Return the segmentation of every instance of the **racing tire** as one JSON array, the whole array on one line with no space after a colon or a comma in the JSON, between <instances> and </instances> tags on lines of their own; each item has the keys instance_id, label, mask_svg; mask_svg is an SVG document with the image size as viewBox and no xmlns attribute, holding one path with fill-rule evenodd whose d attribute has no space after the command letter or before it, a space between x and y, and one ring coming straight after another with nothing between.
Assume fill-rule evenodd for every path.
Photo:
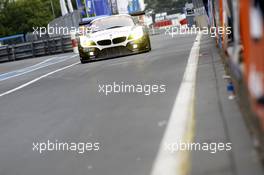
<instances>
[{"instance_id":1,"label":"racing tire","mask_svg":"<svg viewBox=\"0 0 264 175\"><path fill-rule=\"evenodd\" d=\"M87 63L87 62L81 59L80 60L81 64L83 64Z\"/></svg>"},{"instance_id":2,"label":"racing tire","mask_svg":"<svg viewBox=\"0 0 264 175\"><path fill-rule=\"evenodd\" d=\"M80 60L81 64L84 64L89 62L90 61L83 59L80 55Z\"/></svg>"}]
</instances>

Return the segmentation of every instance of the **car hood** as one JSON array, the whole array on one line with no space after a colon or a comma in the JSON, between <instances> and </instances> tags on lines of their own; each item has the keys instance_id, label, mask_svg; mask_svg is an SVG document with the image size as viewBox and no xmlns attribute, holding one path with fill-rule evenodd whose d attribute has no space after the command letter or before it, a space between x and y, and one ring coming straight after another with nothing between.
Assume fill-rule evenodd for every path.
<instances>
[{"instance_id":1,"label":"car hood","mask_svg":"<svg viewBox=\"0 0 264 175\"><path fill-rule=\"evenodd\" d=\"M125 26L127 27L122 27L111 29L106 30L102 31L99 31L95 33L90 34L90 39L94 40L95 41L109 39L111 39L119 37L128 37L133 29L136 27L134 26Z\"/></svg>"}]
</instances>

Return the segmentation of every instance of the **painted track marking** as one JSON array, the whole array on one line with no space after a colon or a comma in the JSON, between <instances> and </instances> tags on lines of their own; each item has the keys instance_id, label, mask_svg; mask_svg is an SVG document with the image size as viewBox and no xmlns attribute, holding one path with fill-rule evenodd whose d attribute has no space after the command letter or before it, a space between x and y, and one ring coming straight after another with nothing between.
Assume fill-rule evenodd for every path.
<instances>
[{"instance_id":1,"label":"painted track marking","mask_svg":"<svg viewBox=\"0 0 264 175\"><path fill-rule=\"evenodd\" d=\"M32 66L17 70L1 74L0 75L0 82L6 80L26 74L40 69L43 68L48 67L48 66L56 64L70 59L76 57L76 55L72 55L74 56L66 56L50 58Z\"/></svg>"},{"instance_id":2,"label":"painted track marking","mask_svg":"<svg viewBox=\"0 0 264 175\"><path fill-rule=\"evenodd\" d=\"M185 155L180 151L172 151L167 148L167 145L172 144L186 143L186 137L188 137L192 123L193 117L193 111L195 92L195 87L196 77L199 55L200 46L200 42L202 34L198 34L192 47L188 60L186 69L177 95L175 101L170 117L169 122L164 134L159 150L158 154L154 163L151 175L182 175L186 173L186 170L183 170L188 163ZM189 153L186 150L185 153Z\"/></svg>"},{"instance_id":3,"label":"painted track marking","mask_svg":"<svg viewBox=\"0 0 264 175\"><path fill-rule=\"evenodd\" d=\"M0 97L2 97L6 95L10 94L17 91L30 85L38 81L51 75L64 70L74 66L80 63L78 62L75 63L56 70L43 75L30 81L15 88L1 94L0 93Z\"/></svg>"}]
</instances>

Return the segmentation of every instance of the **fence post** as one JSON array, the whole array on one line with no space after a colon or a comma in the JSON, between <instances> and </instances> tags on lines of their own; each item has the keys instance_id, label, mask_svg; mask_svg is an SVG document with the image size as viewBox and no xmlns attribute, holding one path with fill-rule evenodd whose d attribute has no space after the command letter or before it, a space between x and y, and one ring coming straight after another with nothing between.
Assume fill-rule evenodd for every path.
<instances>
[{"instance_id":1,"label":"fence post","mask_svg":"<svg viewBox=\"0 0 264 175\"><path fill-rule=\"evenodd\" d=\"M51 42L51 51L52 55L54 53L56 53L56 42L54 38L53 38Z\"/></svg>"},{"instance_id":2,"label":"fence post","mask_svg":"<svg viewBox=\"0 0 264 175\"><path fill-rule=\"evenodd\" d=\"M12 51L11 49L12 56L12 60L15 61L16 59L15 47L16 46L12 45Z\"/></svg>"},{"instance_id":3,"label":"fence post","mask_svg":"<svg viewBox=\"0 0 264 175\"><path fill-rule=\"evenodd\" d=\"M31 42L31 47L32 53L32 57L35 57L35 53L34 42Z\"/></svg>"},{"instance_id":4,"label":"fence post","mask_svg":"<svg viewBox=\"0 0 264 175\"><path fill-rule=\"evenodd\" d=\"M50 55L51 54L50 47L50 42L48 38L47 40L47 44L48 54Z\"/></svg>"},{"instance_id":5,"label":"fence post","mask_svg":"<svg viewBox=\"0 0 264 175\"><path fill-rule=\"evenodd\" d=\"M44 48L44 53L46 56L47 52L47 47L46 40L42 40L43 50Z\"/></svg>"},{"instance_id":6,"label":"fence post","mask_svg":"<svg viewBox=\"0 0 264 175\"><path fill-rule=\"evenodd\" d=\"M11 61L11 58L9 49L9 45L7 45L6 48L7 53L8 61Z\"/></svg>"},{"instance_id":7,"label":"fence post","mask_svg":"<svg viewBox=\"0 0 264 175\"><path fill-rule=\"evenodd\" d=\"M63 36L60 38L61 45L61 49L63 54L65 52L64 49Z\"/></svg>"}]
</instances>

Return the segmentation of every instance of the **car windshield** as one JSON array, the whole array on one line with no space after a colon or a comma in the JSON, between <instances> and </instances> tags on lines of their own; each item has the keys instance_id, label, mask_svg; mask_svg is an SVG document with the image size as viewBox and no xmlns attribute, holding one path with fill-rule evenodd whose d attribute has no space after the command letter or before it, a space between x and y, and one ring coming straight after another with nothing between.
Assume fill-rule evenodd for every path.
<instances>
[{"instance_id":1,"label":"car windshield","mask_svg":"<svg viewBox=\"0 0 264 175\"><path fill-rule=\"evenodd\" d=\"M93 32L96 32L109 29L122 27L129 26L133 26L135 25L134 22L131 17L127 16L116 16L114 17L109 17L100 19L93 22L92 21L91 28Z\"/></svg>"}]
</instances>

